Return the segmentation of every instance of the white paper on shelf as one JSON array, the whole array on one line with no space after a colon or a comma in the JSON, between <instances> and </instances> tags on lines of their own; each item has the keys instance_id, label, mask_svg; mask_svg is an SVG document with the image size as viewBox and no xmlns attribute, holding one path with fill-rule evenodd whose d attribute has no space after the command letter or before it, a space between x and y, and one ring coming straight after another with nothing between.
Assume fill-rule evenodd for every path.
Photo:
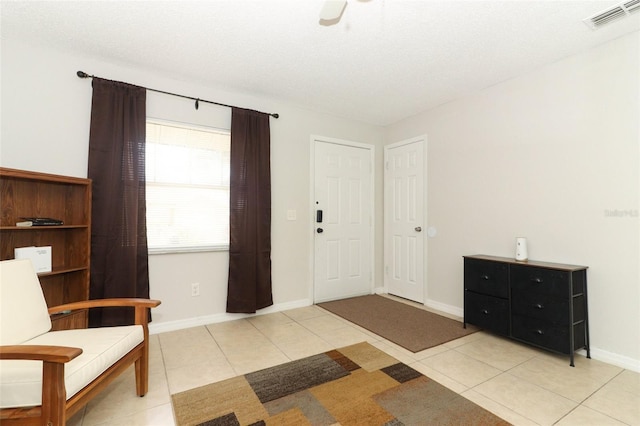
<instances>
[{"instance_id":1,"label":"white paper on shelf","mask_svg":"<svg viewBox=\"0 0 640 426\"><path fill-rule=\"evenodd\" d=\"M15 248L14 251L15 259L30 259L36 272L37 273L52 272L51 251L51 246L42 246L40 247L32 246L30 247Z\"/></svg>"}]
</instances>

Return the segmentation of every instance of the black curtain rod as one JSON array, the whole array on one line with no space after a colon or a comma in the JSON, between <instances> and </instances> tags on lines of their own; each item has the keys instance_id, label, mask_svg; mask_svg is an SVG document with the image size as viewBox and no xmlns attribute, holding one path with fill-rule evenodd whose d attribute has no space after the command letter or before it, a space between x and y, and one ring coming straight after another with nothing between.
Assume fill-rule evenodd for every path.
<instances>
[{"instance_id":1,"label":"black curtain rod","mask_svg":"<svg viewBox=\"0 0 640 426\"><path fill-rule=\"evenodd\" d=\"M183 98L193 100L195 101L195 108L198 109L199 107L199 102L201 102L232 108L235 106L206 100L178 94L165 91L143 87L147 90L155 92L169 95ZM82 71L77 71L77 76L80 78L101 78L96 76L88 74ZM279 118L279 113L266 113L275 119Z\"/></svg>"}]
</instances>

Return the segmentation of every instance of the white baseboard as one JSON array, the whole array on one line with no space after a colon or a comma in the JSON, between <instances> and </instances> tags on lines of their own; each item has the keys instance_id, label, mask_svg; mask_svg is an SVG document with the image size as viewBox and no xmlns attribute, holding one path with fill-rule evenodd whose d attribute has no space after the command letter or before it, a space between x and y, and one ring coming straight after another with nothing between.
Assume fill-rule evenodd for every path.
<instances>
[{"instance_id":1,"label":"white baseboard","mask_svg":"<svg viewBox=\"0 0 640 426\"><path fill-rule=\"evenodd\" d=\"M590 351L591 353L591 358L600 361L623 368L629 370L634 371L640 373L640 360L635 359L610 352L597 348L592 347ZM581 350L577 352L586 357L586 350Z\"/></svg>"},{"instance_id":2,"label":"white baseboard","mask_svg":"<svg viewBox=\"0 0 640 426\"><path fill-rule=\"evenodd\" d=\"M463 319L464 313L463 309L455 306L444 304L443 303L428 299L423 303L426 307L452 315Z\"/></svg>"},{"instance_id":3,"label":"white baseboard","mask_svg":"<svg viewBox=\"0 0 640 426\"><path fill-rule=\"evenodd\" d=\"M211 324L246 318L283 311L293 309L304 307L312 305L311 299L302 299L295 301L273 305L261 310L255 314L243 314L221 313L172 321L157 323L153 322L149 324L149 334L155 334Z\"/></svg>"}]
</instances>

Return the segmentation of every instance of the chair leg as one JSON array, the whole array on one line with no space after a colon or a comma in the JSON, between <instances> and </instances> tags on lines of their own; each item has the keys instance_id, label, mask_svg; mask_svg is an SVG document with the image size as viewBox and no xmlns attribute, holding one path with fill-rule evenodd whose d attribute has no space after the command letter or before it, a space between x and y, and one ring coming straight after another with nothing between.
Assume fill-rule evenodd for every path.
<instances>
[{"instance_id":1,"label":"chair leg","mask_svg":"<svg viewBox=\"0 0 640 426\"><path fill-rule=\"evenodd\" d=\"M64 364L44 361L43 366L42 409L41 416L42 424L54 426L64 426L66 423L66 392L64 376Z\"/></svg>"},{"instance_id":2,"label":"chair leg","mask_svg":"<svg viewBox=\"0 0 640 426\"><path fill-rule=\"evenodd\" d=\"M148 342L145 342L142 352L141 357L135 361L135 365L136 387L137 395L141 397L145 396L148 391L149 362L148 361L149 353Z\"/></svg>"}]
</instances>

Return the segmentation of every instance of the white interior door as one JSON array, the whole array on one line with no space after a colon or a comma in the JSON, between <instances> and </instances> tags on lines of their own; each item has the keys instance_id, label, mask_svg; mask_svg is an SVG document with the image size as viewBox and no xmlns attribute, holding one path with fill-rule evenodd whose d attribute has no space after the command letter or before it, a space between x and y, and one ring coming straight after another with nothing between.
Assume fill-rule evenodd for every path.
<instances>
[{"instance_id":1,"label":"white interior door","mask_svg":"<svg viewBox=\"0 0 640 426\"><path fill-rule=\"evenodd\" d=\"M385 283L388 293L418 302L424 303L425 286L424 279L424 237L426 233L424 191L424 137L402 142L385 147L385 189L384 193L385 207Z\"/></svg>"},{"instance_id":2,"label":"white interior door","mask_svg":"<svg viewBox=\"0 0 640 426\"><path fill-rule=\"evenodd\" d=\"M373 243L373 146L316 138L312 139L314 152L314 279L314 302L320 302L367 294L371 294L373 289L373 275L372 271Z\"/></svg>"}]
</instances>

